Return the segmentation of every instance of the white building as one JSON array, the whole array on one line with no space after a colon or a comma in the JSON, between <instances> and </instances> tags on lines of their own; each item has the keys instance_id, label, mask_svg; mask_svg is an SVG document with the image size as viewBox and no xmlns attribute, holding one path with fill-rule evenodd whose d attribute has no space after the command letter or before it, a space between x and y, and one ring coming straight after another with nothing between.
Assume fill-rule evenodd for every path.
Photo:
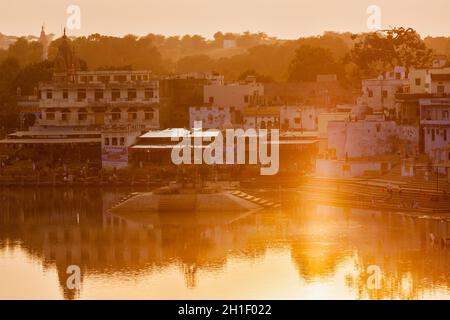
<instances>
[{"instance_id":1,"label":"white building","mask_svg":"<svg viewBox=\"0 0 450 320\"><path fill-rule=\"evenodd\" d=\"M418 130L413 127L398 126L394 121L382 121L376 120L372 121L366 120L360 120L358 121L330 121L328 124L328 147L329 153L338 159L346 159L372 157L386 155L394 153L403 152L410 154L414 153L417 148L418 142Z\"/></svg>"},{"instance_id":2,"label":"white building","mask_svg":"<svg viewBox=\"0 0 450 320\"><path fill-rule=\"evenodd\" d=\"M37 122L41 127L101 127L106 125L123 124L141 124L143 129L154 129L159 128L159 81L152 79L149 71L77 71L72 74L55 74L55 77L64 79L45 83L39 85L40 109L43 117Z\"/></svg>"},{"instance_id":3,"label":"white building","mask_svg":"<svg viewBox=\"0 0 450 320\"><path fill-rule=\"evenodd\" d=\"M280 107L250 107L242 110L242 115L243 125L244 129L254 128L261 129L265 129L280 128Z\"/></svg>"},{"instance_id":4,"label":"white building","mask_svg":"<svg viewBox=\"0 0 450 320\"><path fill-rule=\"evenodd\" d=\"M204 86L204 103L211 106L224 107L233 107L237 109L241 109L245 107L258 105L262 101L264 94L264 86L260 83L253 82L249 83L235 83L223 85L224 84L212 84Z\"/></svg>"},{"instance_id":5,"label":"white building","mask_svg":"<svg viewBox=\"0 0 450 320\"><path fill-rule=\"evenodd\" d=\"M423 137L424 151L427 154L434 164L439 165L446 163L449 159L448 150L448 146L450 142L450 98L444 98L440 99L436 98L432 98L430 99L422 99L419 101L420 105L420 123Z\"/></svg>"},{"instance_id":6,"label":"white building","mask_svg":"<svg viewBox=\"0 0 450 320\"><path fill-rule=\"evenodd\" d=\"M395 67L393 71L385 74L376 79L368 79L362 80L362 88L363 94L358 100L358 104L366 105L376 111L391 110L392 114L396 108L395 94L404 90L404 88L408 87L408 80L406 77L406 72L404 67Z\"/></svg>"},{"instance_id":7,"label":"white building","mask_svg":"<svg viewBox=\"0 0 450 320\"><path fill-rule=\"evenodd\" d=\"M202 106L204 107L189 107L189 118L190 128L194 128L194 121L202 121L202 127L206 129L223 129L231 127L236 122L234 108L230 107Z\"/></svg>"},{"instance_id":8,"label":"white building","mask_svg":"<svg viewBox=\"0 0 450 320\"><path fill-rule=\"evenodd\" d=\"M430 74L430 93L433 94L450 94L450 69L448 73L432 74Z\"/></svg>"},{"instance_id":9,"label":"white building","mask_svg":"<svg viewBox=\"0 0 450 320\"><path fill-rule=\"evenodd\" d=\"M224 85L224 76L216 72L190 72L186 73L167 76L162 79L169 80L177 80L175 79L184 80L189 80L193 79L202 80L207 80L207 83L213 85Z\"/></svg>"},{"instance_id":10,"label":"white building","mask_svg":"<svg viewBox=\"0 0 450 320\"><path fill-rule=\"evenodd\" d=\"M328 108L323 107L309 106L281 106L280 109L280 115L281 127L285 129L295 130L314 131L318 131L319 115L328 111Z\"/></svg>"}]
</instances>

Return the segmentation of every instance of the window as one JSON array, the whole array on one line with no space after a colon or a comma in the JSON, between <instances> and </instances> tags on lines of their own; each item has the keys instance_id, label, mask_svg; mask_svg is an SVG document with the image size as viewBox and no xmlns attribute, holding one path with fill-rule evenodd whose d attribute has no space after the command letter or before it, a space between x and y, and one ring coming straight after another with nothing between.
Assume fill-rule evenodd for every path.
<instances>
[{"instance_id":1,"label":"window","mask_svg":"<svg viewBox=\"0 0 450 320\"><path fill-rule=\"evenodd\" d=\"M154 112L153 109L149 108L150 109L146 109L145 112L145 120L153 120L154 116Z\"/></svg>"},{"instance_id":2,"label":"window","mask_svg":"<svg viewBox=\"0 0 450 320\"><path fill-rule=\"evenodd\" d=\"M437 88L437 93L444 93L445 91L445 87L442 85L438 85Z\"/></svg>"},{"instance_id":3,"label":"window","mask_svg":"<svg viewBox=\"0 0 450 320\"><path fill-rule=\"evenodd\" d=\"M376 124L376 131L379 133L381 130L381 125L380 124Z\"/></svg>"},{"instance_id":4,"label":"window","mask_svg":"<svg viewBox=\"0 0 450 320\"><path fill-rule=\"evenodd\" d=\"M82 101L86 99L86 90L84 89L78 89L77 92L77 99L78 101Z\"/></svg>"},{"instance_id":5,"label":"window","mask_svg":"<svg viewBox=\"0 0 450 320\"><path fill-rule=\"evenodd\" d=\"M113 137L112 140L112 144L113 146L117 146L118 144L118 138L117 137Z\"/></svg>"},{"instance_id":6,"label":"window","mask_svg":"<svg viewBox=\"0 0 450 320\"><path fill-rule=\"evenodd\" d=\"M129 109L128 110L128 121L133 121L137 119L137 112L136 108L131 108Z\"/></svg>"},{"instance_id":7,"label":"window","mask_svg":"<svg viewBox=\"0 0 450 320\"><path fill-rule=\"evenodd\" d=\"M95 91L94 95L95 101L99 101L104 98L104 91L101 89L95 89Z\"/></svg>"},{"instance_id":8,"label":"window","mask_svg":"<svg viewBox=\"0 0 450 320\"><path fill-rule=\"evenodd\" d=\"M97 76L98 81L104 83L108 83L110 79L110 77L108 76L101 75L103 76Z\"/></svg>"},{"instance_id":9,"label":"window","mask_svg":"<svg viewBox=\"0 0 450 320\"><path fill-rule=\"evenodd\" d=\"M136 89L128 89L127 98L129 101L133 101L136 100L137 96Z\"/></svg>"},{"instance_id":10,"label":"window","mask_svg":"<svg viewBox=\"0 0 450 320\"><path fill-rule=\"evenodd\" d=\"M82 108L78 110L78 119L79 121L83 121L87 120L87 110L83 108Z\"/></svg>"},{"instance_id":11,"label":"window","mask_svg":"<svg viewBox=\"0 0 450 320\"><path fill-rule=\"evenodd\" d=\"M120 99L120 89L112 89L112 101L115 101Z\"/></svg>"},{"instance_id":12,"label":"window","mask_svg":"<svg viewBox=\"0 0 450 320\"><path fill-rule=\"evenodd\" d=\"M212 104L214 103L214 97L209 97L209 103Z\"/></svg>"},{"instance_id":13,"label":"window","mask_svg":"<svg viewBox=\"0 0 450 320\"><path fill-rule=\"evenodd\" d=\"M448 119L449 117L449 111L448 110L444 110L442 113L442 118L444 119Z\"/></svg>"},{"instance_id":14,"label":"window","mask_svg":"<svg viewBox=\"0 0 450 320\"><path fill-rule=\"evenodd\" d=\"M299 117L298 117L294 118L295 125L296 124L300 124L301 122L301 118ZM287 118L285 121L287 120L287 122L288 122Z\"/></svg>"},{"instance_id":15,"label":"window","mask_svg":"<svg viewBox=\"0 0 450 320\"><path fill-rule=\"evenodd\" d=\"M116 108L111 111L111 117L113 121L117 121L121 119L121 110L117 108Z\"/></svg>"},{"instance_id":16,"label":"window","mask_svg":"<svg viewBox=\"0 0 450 320\"><path fill-rule=\"evenodd\" d=\"M63 89L62 96L63 99L68 99L68 89Z\"/></svg>"},{"instance_id":17,"label":"window","mask_svg":"<svg viewBox=\"0 0 450 320\"><path fill-rule=\"evenodd\" d=\"M416 86L420 86L421 84L421 78L415 78L415 84Z\"/></svg>"},{"instance_id":18,"label":"window","mask_svg":"<svg viewBox=\"0 0 450 320\"><path fill-rule=\"evenodd\" d=\"M249 102L249 95L245 95L244 98L244 102L247 103Z\"/></svg>"},{"instance_id":19,"label":"window","mask_svg":"<svg viewBox=\"0 0 450 320\"><path fill-rule=\"evenodd\" d=\"M382 98L388 98L388 91L387 90L383 90L382 93Z\"/></svg>"},{"instance_id":20,"label":"window","mask_svg":"<svg viewBox=\"0 0 450 320\"><path fill-rule=\"evenodd\" d=\"M46 120L55 120L55 115L54 111L47 111L46 114Z\"/></svg>"},{"instance_id":21,"label":"window","mask_svg":"<svg viewBox=\"0 0 450 320\"><path fill-rule=\"evenodd\" d=\"M447 130L445 129L443 129L443 137L444 141L447 141Z\"/></svg>"},{"instance_id":22,"label":"window","mask_svg":"<svg viewBox=\"0 0 450 320\"><path fill-rule=\"evenodd\" d=\"M396 75L396 80L400 80L401 78L401 73L397 72Z\"/></svg>"},{"instance_id":23,"label":"window","mask_svg":"<svg viewBox=\"0 0 450 320\"><path fill-rule=\"evenodd\" d=\"M431 129L432 139L432 141L435 141L435 129Z\"/></svg>"},{"instance_id":24,"label":"window","mask_svg":"<svg viewBox=\"0 0 450 320\"><path fill-rule=\"evenodd\" d=\"M48 99L52 99L52 90L47 90L46 93L46 98Z\"/></svg>"},{"instance_id":25,"label":"window","mask_svg":"<svg viewBox=\"0 0 450 320\"><path fill-rule=\"evenodd\" d=\"M126 80L126 75L117 75L113 77L114 81L119 82L125 82Z\"/></svg>"},{"instance_id":26,"label":"window","mask_svg":"<svg viewBox=\"0 0 450 320\"><path fill-rule=\"evenodd\" d=\"M149 88L145 88L144 93L144 97L147 101L148 100L153 98L153 89Z\"/></svg>"},{"instance_id":27,"label":"window","mask_svg":"<svg viewBox=\"0 0 450 320\"><path fill-rule=\"evenodd\" d=\"M105 146L109 146L110 142L110 140L107 136L104 141Z\"/></svg>"},{"instance_id":28,"label":"window","mask_svg":"<svg viewBox=\"0 0 450 320\"><path fill-rule=\"evenodd\" d=\"M448 159L450 162L450 151L448 154Z\"/></svg>"},{"instance_id":29,"label":"window","mask_svg":"<svg viewBox=\"0 0 450 320\"><path fill-rule=\"evenodd\" d=\"M261 129L265 129L266 128L266 124L265 121L261 121L260 126Z\"/></svg>"},{"instance_id":30,"label":"window","mask_svg":"<svg viewBox=\"0 0 450 320\"><path fill-rule=\"evenodd\" d=\"M61 120L64 121L69 121L70 119L70 110L66 109L63 109L61 112Z\"/></svg>"},{"instance_id":31,"label":"window","mask_svg":"<svg viewBox=\"0 0 450 320\"><path fill-rule=\"evenodd\" d=\"M125 138L124 137L120 137L120 145L123 146L125 145Z\"/></svg>"},{"instance_id":32,"label":"window","mask_svg":"<svg viewBox=\"0 0 450 320\"><path fill-rule=\"evenodd\" d=\"M368 92L368 97L371 98L373 97L373 91L369 89Z\"/></svg>"}]
</instances>

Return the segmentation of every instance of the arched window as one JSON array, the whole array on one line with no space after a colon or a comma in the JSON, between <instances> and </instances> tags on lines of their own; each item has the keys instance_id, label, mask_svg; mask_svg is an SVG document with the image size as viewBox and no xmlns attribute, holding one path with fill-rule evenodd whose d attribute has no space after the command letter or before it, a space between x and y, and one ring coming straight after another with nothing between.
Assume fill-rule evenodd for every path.
<instances>
[{"instance_id":1,"label":"arched window","mask_svg":"<svg viewBox=\"0 0 450 320\"><path fill-rule=\"evenodd\" d=\"M266 128L266 124L265 121L261 121L260 126L261 129L265 129Z\"/></svg>"},{"instance_id":2,"label":"arched window","mask_svg":"<svg viewBox=\"0 0 450 320\"><path fill-rule=\"evenodd\" d=\"M148 121L153 120L154 116L154 112L153 108L146 108L144 111L145 116L145 120L147 120Z\"/></svg>"},{"instance_id":3,"label":"arched window","mask_svg":"<svg viewBox=\"0 0 450 320\"><path fill-rule=\"evenodd\" d=\"M135 108L129 108L128 111L128 121L133 121L137 120L137 109Z\"/></svg>"},{"instance_id":4,"label":"arched window","mask_svg":"<svg viewBox=\"0 0 450 320\"><path fill-rule=\"evenodd\" d=\"M85 108L82 108L78 109L78 120L81 121L86 121L87 119L87 110Z\"/></svg>"},{"instance_id":5,"label":"arched window","mask_svg":"<svg viewBox=\"0 0 450 320\"><path fill-rule=\"evenodd\" d=\"M113 110L112 108L111 114L111 118L113 121L117 121L121 119L121 110L118 108L114 108Z\"/></svg>"},{"instance_id":6,"label":"arched window","mask_svg":"<svg viewBox=\"0 0 450 320\"><path fill-rule=\"evenodd\" d=\"M70 110L68 109L63 109L61 112L61 120L64 121L69 121L70 119Z\"/></svg>"}]
</instances>

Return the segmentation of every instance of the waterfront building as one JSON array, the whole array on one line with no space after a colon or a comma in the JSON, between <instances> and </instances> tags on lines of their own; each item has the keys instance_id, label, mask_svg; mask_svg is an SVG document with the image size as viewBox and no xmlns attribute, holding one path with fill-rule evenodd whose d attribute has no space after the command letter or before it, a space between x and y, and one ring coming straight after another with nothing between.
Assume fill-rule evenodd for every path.
<instances>
[{"instance_id":1,"label":"waterfront building","mask_svg":"<svg viewBox=\"0 0 450 320\"><path fill-rule=\"evenodd\" d=\"M436 97L436 98L445 97L446 92L448 92L448 81L445 80L450 73L450 68L417 69L409 69L408 84L407 89L396 94L397 114L397 121L400 123L405 124L420 125L420 107L419 100ZM442 82L438 80L442 78Z\"/></svg>"},{"instance_id":2,"label":"waterfront building","mask_svg":"<svg viewBox=\"0 0 450 320\"><path fill-rule=\"evenodd\" d=\"M388 172L399 158L408 158L418 153L419 131L417 127L411 126L403 126L399 125L394 121L386 121L382 118L375 116L373 117L368 117L364 120L352 120L348 119L344 120L328 121L328 126L327 131L328 135L326 152L321 154L320 158L316 160L316 174L320 176L343 177L353 177L363 175L367 173L379 174Z\"/></svg>"},{"instance_id":3,"label":"waterfront building","mask_svg":"<svg viewBox=\"0 0 450 320\"><path fill-rule=\"evenodd\" d=\"M435 165L444 166L448 160L448 146L450 139L450 98L430 98L428 99L420 99L420 112L421 145L423 151Z\"/></svg>"},{"instance_id":4,"label":"waterfront building","mask_svg":"<svg viewBox=\"0 0 450 320\"><path fill-rule=\"evenodd\" d=\"M39 83L37 97L29 100L19 100L21 107L35 108L38 100L38 112L39 116L26 134L20 132L9 136L0 143L9 146L16 144L21 149L40 144L44 148L58 144L69 149L72 144L82 145L86 144L86 148L81 147L81 154L99 155L102 149L103 159L109 159L107 163L118 154L111 149L122 151L135 142L132 137L151 129L156 129L160 128L159 113L159 80L154 78L150 71L82 71L82 63L74 54L70 40L65 33L59 41L58 51L54 61L55 71L51 81ZM92 153L90 146L93 142L97 147L97 152ZM116 163L119 167L123 166L125 155ZM83 134L87 132L96 132L96 138ZM72 158L69 152L64 152L68 159ZM100 162L100 157L96 157L95 161ZM28 139L18 139L24 136ZM76 140L71 139L76 135ZM105 143L109 140L110 144Z\"/></svg>"},{"instance_id":5,"label":"waterfront building","mask_svg":"<svg viewBox=\"0 0 450 320\"><path fill-rule=\"evenodd\" d=\"M238 110L242 110L246 107L259 105L262 103L264 94L264 85L261 83L257 83L254 78L250 77L245 82L225 84L209 84L204 86L204 99L203 103L206 105L220 107L233 107Z\"/></svg>"},{"instance_id":6,"label":"waterfront building","mask_svg":"<svg viewBox=\"0 0 450 320\"><path fill-rule=\"evenodd\" d=\"M45 127L89 127L101 129L104 125L139 123L143 129L152 129L159 128L159 101L158 80L152 79L149 71L76 71L72 73L56 73L53 81L39 84L40 108L42 112L42 118L38 120L38 125Z\"/></svg>"},{"instance_id":7,"label":"waterfront building","mask_svg":"<svg viewBox=\"0 0 450 320\"><path fill-rule=\"evenodd\" d=\"M280 129L280 108L276 107L250 107L243 110L242 113L243 125L244 129L254 128L259 129Z\"/></svg>"},{"instance_id":8,"label":"waterfront building","mask_svg":"<svg viewBox=\"0 0 450 320\"><path fill-rule=\"evenodd\" d=\"M198 121L202 121L203 128L208 129L223 129L227 128L232 127L240 122L240 119L237 118L237 113L234 107L201 106L203 107L189 107L189 127L192 128L194 127L194 122Z\"/></svg>"},{"instance_id":9,"label":"waterfront building","mask_svg":"<svg viewBox=\"0 0 450 320\"><path fill-rule=\"evenodd\" d=\"M214 72L198 72L196 73L189 73L162 77L159 82L160 100L161 109L160 122L162 128L177 127L189 127L189 108L193 106L204 106L204 86L209 85L222 86L224 83L224 76Z\"/></svg>"},{"instance_id":10,"label":"waterfront building","mask_svg":"<svg viewBox=\"0 0 450 320\"><path fill-rule=\"evenodd\" d=\"M318 117L321 112L327 111L327 108L322 108L310 106L291 105L293 106L262 106L245 108L242 112L242 126L245 128L255 128L264 129L277 128L284 131L318 131Z\"/></svg>"},{"instance_id":11,"label":"waterfront building","mask_svg":"<svg viewBox=\"0 0 450 320\"><path fill-rule=\"evenodd\" d=\"M375 79L366 79L362 80L362 94L358 99L358 103L368 106L375 112L384 112L393 119L395 118L397 113L396 108L396 94L405 90L408 86L408 80L406 74L406 69L403 67L395 67L393 71L384 74Z\"/></svg>"}]
</instances>

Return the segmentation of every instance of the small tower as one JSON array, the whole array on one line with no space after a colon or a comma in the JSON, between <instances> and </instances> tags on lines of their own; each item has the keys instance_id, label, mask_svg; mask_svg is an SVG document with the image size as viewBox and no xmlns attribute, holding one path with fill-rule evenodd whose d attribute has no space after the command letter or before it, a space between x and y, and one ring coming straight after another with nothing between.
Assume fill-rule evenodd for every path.
<instances>
[{"instance_id":1,"label":"small tower","mask_svg":"<svg viewBox=\"0 0 450 320\"><path fill-rule=\"evenodd\" d=\"M44 24L41 29L41 31L39 41L42 45L43 48L42 59L44 61L48 60L48 47L49 45L47 37L44 30Z\"/></svg>"}]
</instances>

